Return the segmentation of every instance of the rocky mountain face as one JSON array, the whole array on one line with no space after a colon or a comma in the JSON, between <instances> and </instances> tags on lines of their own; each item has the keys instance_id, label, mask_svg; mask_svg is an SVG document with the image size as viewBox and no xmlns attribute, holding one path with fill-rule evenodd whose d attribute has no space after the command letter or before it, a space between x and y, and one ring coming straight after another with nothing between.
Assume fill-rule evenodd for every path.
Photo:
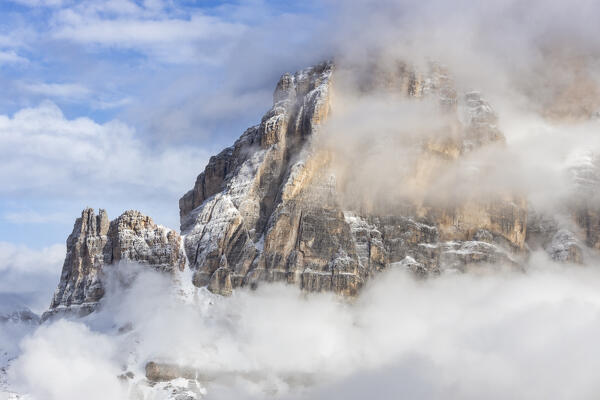
<instances>
[{"instance_id":1,"label":"rocky mountain face","mask_svg":"<svg viewBox=\"0 0 600 400\"><path fill-rule=\"evenodd\" d=\"M59 284L52 300L49 311L44 314L43 320L57 313L68 312L83 315L88 314L96 308L105 291L103 280L103 272L106 266L123 262L135 262L159 271L170 272L183 269L185 264L181 238L179 234L173 230L156 225L151 218L136 211L127 211L113 221L109 221L106 211L101 209L97 215L92 208L86 208L76 221L72 232L67 241L67 252Z\"/></svg>"},{"instance_id":2,"label":"rocky mountain face","mask_svg":"<svg viewBox=\"0 0 600 400\"><path fill-rule=\"evenodd\" d=\"M332 155L316 146L321 126L331 111L333 87L333 64L324 64L281 78L274 95L274 105L258 125L249 129L232 147L213 157L191 191L180 200L181 227L191 267L194 271L194 285L207 286L217 293L229 293L234 287L255 285L262 281L284 281L310 291L326 290L354 296L366 280L376 272L395 265L406 267L422 276L448 268L464 269L474 263L505 261L516 264L515 258L523 249L526 230L526 207L524 201L513 196L489 203L467 203L447 208L407 203L402 211L390 215L371 210L365 212L361 206L349 210L343 206L337 191L340 185L330 167ZM369 82L362 90L367 92L381 89L394 90L409 98L435 97L446 113L458 114L458 104L466 109L469 117L464 125L456 118L455 136L429 140L421 144L418 176L423 171L449 163L475 148L503 141L503 136L496 126L496 116L488 103L477 93L458 95L445 71L433 64L427 74L422 75L406 66L382 81Z\"/></svg>"},{"instance_id":3,"label":"rocky mountain face","mask_svg":"<svg viewBox=\"0 0 600 400\"><path fill-rule=\"evenodd\" d=\"M165 272L183 269L186 263L193 272L193 284L219 294L229 295L234 288L278 281L296 285L307 291L331 291L344 295L354 296L371 276L387 268L406 268L423 277L447 270L464 271L481 265L498 264L521 267L530 248L543 247L556 261L583 262L584 247L600 248L600 213L596 202L571 205L570 225L529 211L526 198L515 193L502 192L446 199L443 192L400 199L381 208L376 198L356 197L349 202L344 194L353 184L352 179L340 179L339 156L321 144L325 121L335 112L336 68L332 63L323 63L282 77L275 88L272 107L257 125L250 128L231 146L212 158L191 189L180 200L181 233L155 225L150 218L130 210L110 223L103 209L97 216L91 209L84 210L67 242L67 253L60 282L49 312L75 306L88 313L104 295L102 272L106 266L122 261L134 261ZM497 126L497 117L491 105L478 92L458 93L447 71L432 62L423 72L399 62L394 68L378 72L376 66L369 70L371 79L362 79L356 90L361 93L387 91L411 101L433 101L448 122L442 131L414 142L415 163L408 179L425 187L443 171L478 149L505 145L504 136ZM578 176L592 179L600 168L580 171ZM347 161L360 166L361 159Z\"/></svg>"}]
</instances>

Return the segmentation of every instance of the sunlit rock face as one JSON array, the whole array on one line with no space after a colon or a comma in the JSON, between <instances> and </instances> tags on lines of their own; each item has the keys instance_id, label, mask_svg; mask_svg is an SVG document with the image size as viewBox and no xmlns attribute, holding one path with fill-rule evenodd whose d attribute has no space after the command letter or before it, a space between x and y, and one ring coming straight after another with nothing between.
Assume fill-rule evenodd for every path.
<instances>
[{"instance_id":1,"label":"sunlit rock face","mask_svg":"<svg viewBox=\"0 0 600 400\"><path fill-rule=\"evenodd\" d=\"M400 196L382 201L361 188L354 172L360 170L363 159L336 153L336 146L322 145L321 137L328 135L327 121L336 111L336 80L343 79L330 62L281 77L275 91L273 106L258 125L248 129L234 145L212 158L192 189L180 201L181 226L190 267L194 270L194 284L225 295L235 287L256 285L262 282L281 281L296 285L308 291L329 291L354 296L369 277L386 268L408 268L423 277L447 269L465 270L477 265L500 263L517 266L524 251L527 215L525 199L511 193L498 193L458 198L416 190L417 196ZM375 93L381 91L416 102L429 99L447 122L440 130L409 143L415 155L409 174L389 183L389 191L400 185L427 188L443 171L465 155L489 145L504 146L504 136L496 126L497 118L491 106L477 92L458 94L447 71L432 63L423 72L400 62L391 69L371 71L368 79L357 79L357 93ZM389 173L382 164L380 174Z\"/></svg>"},{"instance_id":2,"label":"sunlit rock face","mask_svg":"<svg viewBox=\"0 0 600 400\"><path fill-rule=\"evenodd\" d=\"M79 315L84 315L94 310L106 291L102 280L104 267L122 262L135 262L161 271L170 272L184 267L185 262L179 234L173 230L156 225L151 218L143 215L137 211L127 211L113 221L109 221L107 214L102 208L97 215L92 208L86 208L75 222L73 231L67 240L67 252L59 284L51 303L50 310L44 317L44 319L57 312L69 312Z\"/></svg>"}]
</instances>

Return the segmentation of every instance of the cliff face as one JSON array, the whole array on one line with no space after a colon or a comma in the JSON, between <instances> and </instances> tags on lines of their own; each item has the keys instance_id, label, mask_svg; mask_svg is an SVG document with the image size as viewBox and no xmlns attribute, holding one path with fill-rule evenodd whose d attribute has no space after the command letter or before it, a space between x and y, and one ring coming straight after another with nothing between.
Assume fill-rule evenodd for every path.
<instances>
[{"instance_id":1,"label":"cliff face","mask_svg":"<svg viewBox=\"0 0 600 400\"><path fill-rule=\"evenodd\" d=\"M150 218L130 210L110 223L104 211L84 210L67 242L67 253L61 279L50 309L78 307L89 313L103 296L102 268L120 261L134 261L165 272L183 269L186 261L193 272L193 284L227 296L235 288L280 280L308 291L327 291L354 296L371 276L387 268L405 268L423 277L446 270L464 271L484 265L499 264L521 268L530 248L543 247L556 261L583 262L585 247L600 248L600 221L597 194L567 206L570 223L529 211L525 197L505 191L456 193L451 187L457 182L439 182L441 176L477 151L493 146L505 147L504 136L497 126L497 117L492 107L478 92L458 93L448 72L432 62L423 71L402 62L381 70L375 64L362 71L353 89L360 96L383 92L413 102L431 102L443 124L425 135L392 145L391 153L410 150L410 164L399 176L384 167L365 173L367 161L361 156L350 156L327 144L327 124L336 113L336 80L342 80L346 72L336 71L333 63L325 63L281 77L273 96L273 105L258 125L249 128L233 145L212 158L193 186L180 200L181 234L154 224ZM391 177L382 188L387 192L402 186L399 196L383 196L363 188L365 179L377 180L379 175ZM576 177L589 183L600 168L577 169ZM472 188L479 185L483 176L476 176L466 183ZM337 132L337 140L346 141L345 132Z\"/></svg>"},{"instance_id":2,"label":"cliff face","mask_svg":"<svg viewBox=\"0 0 600 400\"><path fill-rule=\"evenodd\" d=\"M263 280L280 280L292 282L302 279L322 280L322 262L328 263L334 254L321 257L302 251L307 240L318 241L323 252L334 252L343 247L338 242L350 243L349 228L343 223L343 216L327 198L327 187L315 194L314 201L299 201L305 192L311 174L319 172L319 168L306 169L304 165L304 146L329 113L330 82L333 69L332 64L323 64L280 79L274 94L274 105L264 116L260 124L247 130L233 147L212 158L205 170L197 179L195 187L180 200L182 231L191 268L195 270L194 283L198 286L208 285L217 292ZM347 279L355 278L354 264L345 269ZM305 263L307 268L298 269L295 265Z\"/></svg>"},{"instance_id":3,"label":"cliff face","mask_svg":"<svg viewBox=\"0 0 600 400\"><path fill-rule=\"evenodd\" d=\"M348 206L341 198L339 190L345 183L337 181L332 159L337 156L318 146L318 137L334 103L334 65L324 64L281 78L275 91L273 108L263 117L260 125L251 128L230 148L213 157L193 188L180 201L181 226L191 267L194 271L194 284L219 293L228 293L235 287L258 284L263 281L284 281L310 291L326 290L353 296L369 277L383 269L396 266L407 267L422 276L449 268L465 269L472 264L504 261L515 265L524 245L527 213L524 200L509 194L493 201L470 199L449 207L429 204L427 198L408 201L394 213L384 212L361 203ZM359 88L364 92L383 90L393 91L409 99L435 98L443 112L452 116L454 121L442 138L435 137L420 143L415 178L428 179L466 153L489 144L503 144L504 138L496 126L496 116L491 107L478 93L458 95L444 70L433 64L424 75L402 63L393 73ZM459 123L458 106L468 112L467 122Z\"/></svg>"},{"instance_id":4,"label":"cliff face","mask_svg":"<svg viewBox=\"0 0 600 400\"><path fill-rule=\"evenodd\" d=\"M45 314L43 318L47 318L55 312L66 311L84 315L94 310L105 292L103 281L103 271L106 266L122 262L134 262L146 265L160 271L171 272L177 269L183 269L185 261L179 234L172 230L154 224L151 218L143 215L137 211L127 211L111 222L102 208L97 216L90 207L82 211L81 217L76 220L73 231L67 240L67 252L59 284L51 303L50 312Z\"/></svg>"}]
</instances>

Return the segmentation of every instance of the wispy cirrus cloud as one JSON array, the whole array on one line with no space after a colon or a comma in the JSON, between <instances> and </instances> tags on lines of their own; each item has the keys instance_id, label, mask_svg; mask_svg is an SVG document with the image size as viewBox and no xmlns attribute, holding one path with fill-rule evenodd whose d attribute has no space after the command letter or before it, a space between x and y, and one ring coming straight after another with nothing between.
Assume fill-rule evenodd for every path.
<instances>
[{"instance_id":1,"label":"wispy cirrus cloud","mask_svg":"<svg viewBox=\"0 0 600 400\"><path fill-rule=\"evenodd\" d=\"M123 107L131 103L134 100L130 97L123 96L119 93L111 93L107 91L101 92L97 92L87 86L77 83L58 83L36 82L19 82L18 88L27 93L43 99L53 99L63 101L63 102L85 104L95 110L108 110Z\"/></svg>"},{"instance_id":2,"label":"wispy cirrus cloud","mask_svg":"<svg viewBox=\"0 0 600 400\"><path fill-rule=\"evenodd\" d=\"M244 23L236 19L235 13L220 14L212 11L219 7L188 4L184 2L168 2L157 0L138 2L123 0L92 0L84 2L76 2L65 0L13 0L11 2L35 9L45 8L44 13L38 12L36 24L21 26L20 17L6 26L10 28L28 29L35 32L35 38L30 37L29 45L36 41L70 43L74 45L86 47L86 51L120 50L131 51L150 57L160 62L173 63L214 63L218 60L222 60L235 41L239 40L249 27ZM22 15L11 11L16 18Z\"/></svg>"},{"instance_id":3,"label":"wispy cirrus cloud","mask_svg":"<svg viewBox=\"0 0 600 400\"><path fill-rule=\"evenodd\" d=\"M70 220L72 216L57 212L51 213L44 213L29 209L24 210L12 211L2 215L3 220L16 224L34 224L55 223L59 223L65 220Z\"/></svg>"},{"instance_id":4,"label":"wispy cirrus cloud","mask_svg":"<svg viewBox=\"0 0 600 400\"><path fill-rule=\"evenodd\" d=\"M38 83L22 83L21 87L30 93L42 95L49 97L56 97L68 99L83 99L88 97L92 94L91 90L83 85L75 83L46 83L40 82Z\"/></svg>"},{"instance_id":5,"label":"wispy cirrus cloud","mask_svg":"<svg viewBox=\"0 0 600 400\"><path fill-rule=\"evenodd\" d=\"M30 7L60 7L70 2L67 0L10 0L11 2L22 5Z\"/></svg>"}]
</instances>

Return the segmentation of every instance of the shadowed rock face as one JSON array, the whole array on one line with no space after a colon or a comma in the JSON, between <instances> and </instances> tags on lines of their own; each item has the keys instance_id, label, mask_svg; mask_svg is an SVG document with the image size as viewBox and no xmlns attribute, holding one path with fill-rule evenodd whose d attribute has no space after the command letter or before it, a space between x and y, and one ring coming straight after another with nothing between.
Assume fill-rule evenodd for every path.
<instances>
[{"instance_id":1,"label":"shadowed rock face","mask_svg":"<svg viewBox=\"0 0 600 400\"><path fill-rule=\"evenodd\" d=\"M58 288L55 293L50 308L54 309L60 306L70 306L74 304L95 303L104 295L104 289L100 280L100 272L103 266L112 262L112 242L108 236L110 224L105 210L100 210L97 216L92 208L83 210L81 217L76 220L73 231L67 240L67 252Z\"/></svg>"},{"instance_id":2,"label":"shadowed rock face","mask_svg":"<svg viewBox=\"0 0 600 400\"><path fill-rule=\"evenodd\" d=\"M51 303L50 311L68 308L72 312L83 315L92 311L103 296L105 291L102 281L102 273L105 266L123 261L140 263L161 271L170 272L184 267L185 259L181 247L181 238L175 231L156 225L151 218L143 215L137 211L127 211L110 223L105 211L101 209L97 216L90 207L82 211L81 217L76 220L73 231L67 240L67 252L59 284Z\"/></svg>"}]
</instances>

